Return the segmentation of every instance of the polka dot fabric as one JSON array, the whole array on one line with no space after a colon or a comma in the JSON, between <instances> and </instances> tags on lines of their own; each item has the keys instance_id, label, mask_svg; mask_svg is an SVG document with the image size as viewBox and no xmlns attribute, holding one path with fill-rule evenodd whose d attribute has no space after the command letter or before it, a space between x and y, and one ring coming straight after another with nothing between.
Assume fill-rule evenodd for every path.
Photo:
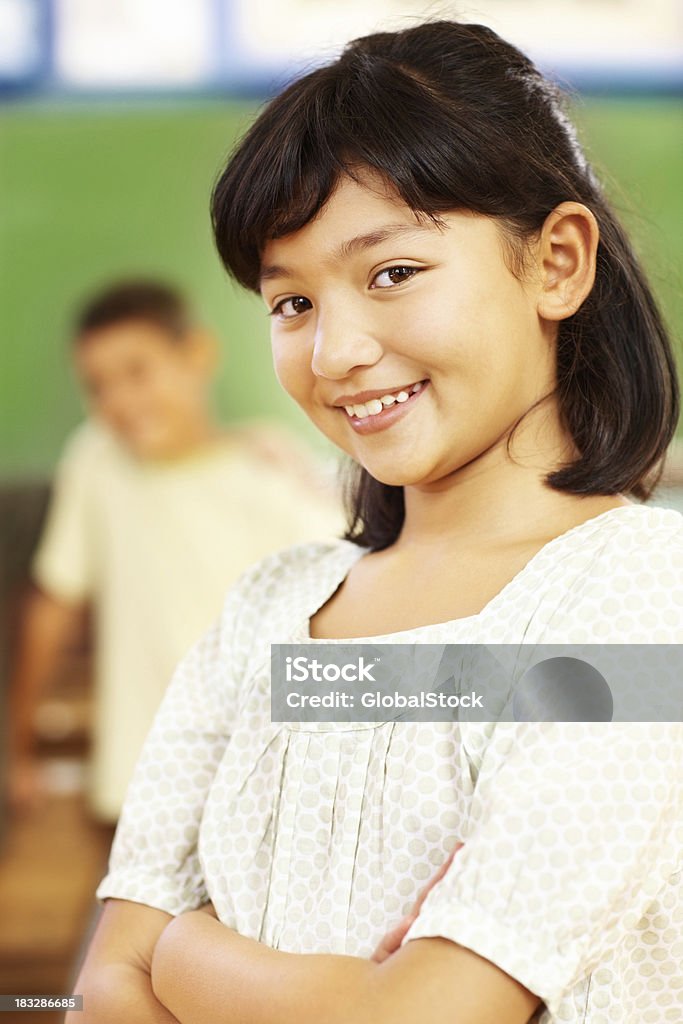
<instances>
[{"instance_id":1,"label":"polka dot fabric","mask_svg":"<svg viewBox=\"0 0 683 1024\"><path fill-rule=\"evenodd\" d=\"M381 937L408 909L421 888L458 840L465 842L403 941L442 935L488 958L543 999L536 1024L673 1024L683 1018L683 725L662 723L270 723L270 643L308 640L308 620L338 586L363 551L348 542L291 548L258 564L229 592L221 618L178 666L152 728L129 789L105 879L97 895L138 901L177 914L212 899L221 920L241 933L290 952L333 952L368 957ZM554 539L476 616L382 637L372 642L493 643L683 643L683 516L671 510L635 505L609 511Z\"/></svg>"}]
</instances>

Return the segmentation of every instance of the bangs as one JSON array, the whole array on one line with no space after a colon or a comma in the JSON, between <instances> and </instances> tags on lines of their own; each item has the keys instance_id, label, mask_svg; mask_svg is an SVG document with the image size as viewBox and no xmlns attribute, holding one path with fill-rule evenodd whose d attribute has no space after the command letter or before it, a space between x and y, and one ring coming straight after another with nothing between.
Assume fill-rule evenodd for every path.
<instances>
[{"instance_id":1,"label":"bangs","mask_svg":"<svg viewBox=\"0 0 683 1024\"><path fill-rule=\"evenodd\" d=\"M628 493L643 501L651 495L678 418L679 392L670 340L646 278L628 240L582 152L558 87L546 80L526 55L484 26L439 20L425 22L395 33L376 33L353 41L336 61L301 78L268 104L236 147L213 191L211 210L217 249L228 272L246 288L258 293L263 249L269 241L298 231L318 215L344 174L373 189L375 175L419 218L432 218L455 209L498 219L511 272L523 277L526 251L551 211L566 200L581 203L594 213L600 229L594 287L579 309L559 324L557 335L557 389L562 420L581 456L545 479L549 487L575 495ZM404 517L402 489L389 489L362 474L354 493L348 539L380 550L397 540Z\"/></svg>"},{"instance_id":2,"label":"bangs","mask_svg":"<svg viewBox=\"0 0 683 1024\"><path fill-rule=\"evenodd\" d=\"M481 206L482 169L476 139L456 105L410 70L393 62L353 53L344 55L337 64L316 71L298 81L270 103L238 145L214 189L211 208L216 245L227 271L246 288L258 292L262 249L268 241L299 230L321 211L342 175L358 180L364 168L377 172L414 213L430 216L458 207L493 213L499 212ZM491 168L483 188L490 197L503 191ZM474 193L471 183L477 181L479 194Z\"/></svg>"}]
</instances>

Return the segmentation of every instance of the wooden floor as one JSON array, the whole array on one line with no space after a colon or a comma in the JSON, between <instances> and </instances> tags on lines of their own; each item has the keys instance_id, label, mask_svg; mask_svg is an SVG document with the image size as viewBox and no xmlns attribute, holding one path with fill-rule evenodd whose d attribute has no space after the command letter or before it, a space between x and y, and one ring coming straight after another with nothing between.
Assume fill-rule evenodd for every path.
<instances>
[{"instance_id":1,"label":"wooden floor","mask_svg":"<svg viewBox=\"0 0 683 1024\"><path fill-rule=\"evenodd\" d=\"M85 812L81 794L51 795L42 810L26 812L10 821L0 851L0 994L67 994L71 992L85 937L97 911L94 891L105 870L112 831L90 821ZM22 1012L0 1014L0 1024L52 1024L63 1019L63 1014Z\"/></svg>"}]
</instances>

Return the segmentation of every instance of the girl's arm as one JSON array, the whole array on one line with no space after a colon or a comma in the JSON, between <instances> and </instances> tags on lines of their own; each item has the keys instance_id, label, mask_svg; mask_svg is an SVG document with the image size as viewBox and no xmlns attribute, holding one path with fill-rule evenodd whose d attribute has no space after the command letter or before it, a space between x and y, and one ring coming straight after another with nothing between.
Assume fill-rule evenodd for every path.
<instances>
[{"instance_id":1,"label":"girl's arm","mask_svg":"<svg viewBox=\"0 0 683 1024\"><path fill-rule=\"evenodd\" d=\"M426 1020L433 1024L526 1024L541 1000L489 961L445 938L422 938L411 941L381 963L344 955L283 953L240 935L206 914L193 912L176 917L165 929L155 948L152 965L152 984L155 995L182 1024L286 1024L408 1024Z\"/></svg>"},{"instance_id":2,"label":"girl's arm","mask_svg":"<svg viewBox=\"0 0 683 1024\"><path fill-rule=\"evenodd\" d=\"M74 989L75 993L83 995L83 1012L68 1012L64 1024L119 1024L123 1021L130 1021L136 1024L177 1024L177 1020L168 1009L159 1002L153 993L150 976L153 951L156 943L165 928L172 919L171 915L141 904L109 898L105 903L104 908ZM211 920L207 914L196 912L197 916Z\"/></svg>"}]
</instances>

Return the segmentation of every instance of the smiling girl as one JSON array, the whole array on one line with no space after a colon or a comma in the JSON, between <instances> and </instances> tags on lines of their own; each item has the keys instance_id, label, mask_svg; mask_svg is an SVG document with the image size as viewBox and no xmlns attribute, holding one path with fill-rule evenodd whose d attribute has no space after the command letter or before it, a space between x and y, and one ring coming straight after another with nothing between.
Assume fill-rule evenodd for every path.
<instances>
[{"instance_id":1,"label":"smiling girl","mask_svg":"<svg viewBox=\"0 0 683 1024\"><path fill-rule=\"evenodd\" d=\"M439 22L356 40L336 62L297 81L267 107L235 151L214 192L213 215L219 252L235 279L262 296L270 316L275 369L284 388L355 466L348 536L335 544L298 546L258 564L228 594L221 619L179 665L137 767L99 895L106 905L76 989L85 993L85 1021L275 1024L474 1024L674 1022L683 1015L682 726L668 723L271 723L270 643L289 642L563 643L683 643L683 516L639 503L654 489L679 411L672 351L643 274L577 143L555 91L521 53L481 26Z\"/></svg>"}]
</instances>

